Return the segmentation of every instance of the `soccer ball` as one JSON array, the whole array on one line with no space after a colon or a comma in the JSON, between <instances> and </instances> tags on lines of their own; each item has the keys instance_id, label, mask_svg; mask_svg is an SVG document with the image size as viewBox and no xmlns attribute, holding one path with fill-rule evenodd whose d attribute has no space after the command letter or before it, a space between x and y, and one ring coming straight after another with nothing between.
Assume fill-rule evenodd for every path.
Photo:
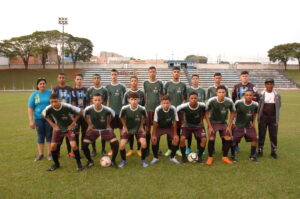
<instances>
[{"instance_id":1,"label":"soccer ball","mask_svg":"<svg viewBox=\"0 0 300 199\"><path fill-rule=\"evenodd\" d=\"M111 164L111 160L108 156L104 156L100 159L100 163L102 167L109 167Z\"/></svg>"},{"instance_id":2,"label":"soccer ball","mask_svg":"<svg viewBox=\"0 0 300 199\"><path fill-rule=\"evenodd\" d=\"M198 154L194 152L193 152L189 154L187 158L189 162L190 162L194 163L198 161Z\"/></svg>"}]
</instances>

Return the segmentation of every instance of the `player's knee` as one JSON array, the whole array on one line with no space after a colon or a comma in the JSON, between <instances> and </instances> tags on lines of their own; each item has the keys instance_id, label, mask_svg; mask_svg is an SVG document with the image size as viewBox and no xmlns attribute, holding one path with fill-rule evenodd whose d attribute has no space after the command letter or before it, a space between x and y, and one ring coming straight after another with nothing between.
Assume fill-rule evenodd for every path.
<instances>
[{"instance_id":1,"label":"player's knee","mask_svg":"<svg viewBox=\"0 0 300 199\"><path fill-rule=\"evenodd\" d=\"M210 141L214 141L216 139L214 137L210 137L209 139Z\"/></svg>"},{"instance_id":2,"label":"player's knee","mask_svg":"<svg viewBox=\"0 0 300 199\"><path fill-rule=\"evenodd\" d=\"M51 151L55 151L57 148L57 144L51 143L50 147Z\"/></svg>"},{"instance_id":3,"label":"player's knee","mask_svg":"<svg viewBox=\"0 0 300 199\"><path fill-rule=\"evenodd\" d=\"M206 138L202 138L201 141L201 145L205 145L207 141L207 139Z\"/></svg>"}]
</instances>

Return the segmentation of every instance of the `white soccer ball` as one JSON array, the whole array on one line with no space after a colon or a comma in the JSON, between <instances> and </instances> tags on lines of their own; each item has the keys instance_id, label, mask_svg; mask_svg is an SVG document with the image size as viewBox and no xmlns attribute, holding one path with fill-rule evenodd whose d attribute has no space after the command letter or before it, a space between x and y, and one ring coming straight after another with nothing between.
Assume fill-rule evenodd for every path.
<instances>
[{"instance_id":1,"label":"white soccer ball","mask_svg":"<svg viewBox=\"0 0 300 199\"><path fill-rule=\"evenodd\" d=\"M194 152L193 152L189 154L187 158L189 162L190 162L194 163L198 161L198 154Z\"/></svg>"},{"instance_id":2,"label":"white soccer ball","mask_svg":"<svg viewBox=\"0 0 300 199\"><path fill-rule=\"evenodd\" d=\"M106 156L104 156L100 159L100 163L102 167L109 167L111 165L111 161L110 157Z\"/></svg>"}]
</instances>

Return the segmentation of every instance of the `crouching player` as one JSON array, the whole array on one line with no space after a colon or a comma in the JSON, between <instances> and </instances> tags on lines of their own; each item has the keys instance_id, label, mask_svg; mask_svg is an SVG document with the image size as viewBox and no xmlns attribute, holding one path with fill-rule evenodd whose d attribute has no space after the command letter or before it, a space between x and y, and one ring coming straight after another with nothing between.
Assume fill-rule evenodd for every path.
<instances>
[{"instance_id":1,"label":"crouching player","mask_svg":"<svg viewBox=\"0 0 300 199\"><path fill-rule=\"evenodd\" d=\"M105 141L109 141L112 149L112 157L111 166L115 168L119 168L115 161L118 153L119 143L116 137L111 128L110 124L112 120L116 113L110 108L102 104L102 98L101 94L97 93L93 95L92 100L93 104L85 108L83 115L88 125L88 128L85 136L83 140L83 147L84 153L88 161L86 167L88 168L93 167L94 163L91 157L90 151L88 146L96 141L99 136Z\"/></svg>"},{"instance_id":2,"label":"crouching player","mask_svg":"<svg viewBox=\"0 0 300 199\"><path fill-rule=\"evenodd\" d=\"M258 110L258 103L252 100L253 98L254 93L252 90L248 90L244 92L244 99L240 100L237 100L235 104L236 114L236 127L233 132L233 143L232 147L235 147L244 136L247 142L251 142L251 147L250 160L255 161L257 161L256 153L257 141L257 137L255 127L255 123L256 117ZM232 160L236 162L235 154L235 150L232 150Z\"/></svg>"},{"instance_id":3,"label":"crouching player","mask_svg":"<svg viewBox=\"0 0 300 199\"><path fill-rule=\"evenodd\" d=\"M188 162L185 151L186 151L185 139L189 138L194 134L196 140L201 140L201 142L196 142L200 144L196 147L199 149L198 154L198 162L201 163L203 162L202 157L203 152L204 152L207 140L206 137L206 133L204 128L203 121L204 117L208 118L205 114L206 110L206 105L202 102L198 102L198 94L195 92L191 92L189 95L189 102L187 103L182 104L177 107L177 111L181 122L181 128L180 147L182 154L182 162L184 163Z\"/></svg>"},{"instance_id":4,"label":"crouching player","mask_svg":"<svg viewBox=\"0 0 300 199\"><path fill-rule=\"evenodd\" d=\"M74 131L76 123L81 116L82 112L80 108L74 106L66 103L61 103L58 95L54 93L50 97L50 105L45 108L42 114L50 125L52 126L53 130L51 145L51 151L54 163L51 167L48 168L48 171L53 171L59 168L60 166L58 159L58 155L60 146L65 136L68 137L71 147L74 153L77 164L77 171L83 170L83 168L80 159L80 155L78 147L76 143L75 133ZM72 119L71 115L74 115L76 118ZM53 123L52 119L55 121Z\"/></svg>"},{"instance_id":5,"label":"crouching player","mask_svg":"<svg viewBox=\"0 0 300 199\"><path fill-rule=\"evenodd\" d=\"M137 92L133 92L129 94L128 93L128 97L129 105L127 105L123 106L120 112L120 118L123 125L123 128L121 132L120 151L121 158L122 160L120 164L119 165L120 168L126 165L126 152L125 147L127 142L130 135L131 134L136 136L136 138L140 143L142 148L141 151L142 153L141 158L141 162L143 167L147 167L149 165L148 164L145 160L146 154L147 156L147 151L146 136L144 128L145 119L147 115L145 108L142 106L138 105L139 101L139 95Z\"/></svg>"},{"instance_id":6,"label":"crouching player","mask_svg":"<svg viewBox=\"0 0 300 199\"><path fill-rule=\"evenodd\" d=\"M172 142L171 143L171 148L170 161L176 164L180 164L180 162L176 159L175 155L177 150L179 141L179 137L177 134L177 127L178 117L177 112L175 106L171 105L171 101L170 96L166 95L161 98L161 105L158 106L155 110L153 124L152 139L151 137L152 143L152 148L154 157L150 164L154 164L158 163L159 159L158 158L158 144L161 136L165 134L167 134L167 139Z\"/></svg>"}]
</instances>

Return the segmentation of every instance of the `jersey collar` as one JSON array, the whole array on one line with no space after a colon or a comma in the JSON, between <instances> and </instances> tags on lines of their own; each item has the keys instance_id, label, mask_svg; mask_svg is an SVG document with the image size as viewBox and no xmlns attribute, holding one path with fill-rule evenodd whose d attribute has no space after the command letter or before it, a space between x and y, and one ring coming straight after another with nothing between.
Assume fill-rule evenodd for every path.
<instances>
[{"instance_id":1,"label":"jersey collar","mask_svg":"<svg viewBox=\"0 0 300 199\"><path fill-rule=\"evenodd\" d=\"M192 108L190 105L190 103L188 103L189 108L192 110L197 110L199 107L199 103L197 103L197 107L196 108Z\"/></svg>"},{"instance_id":2,"label":"jersey collar","mask_svg":"<svg viewBox=\"0 0 300 199\"><path fill-rule=\"evenodd\" d=\"M101 106L101 110L98 110L96 109L94 103L93 105L93 109L97 112L102 112L103 108L102 104Z\"/></svg>"},{"instance_id":3,"label":"jersey collar","mask_svg":"<svg viewBox=\"0 0 300 199\"><path fill-rule=\"evenodd\" d=\"M136 108L137 109L132 109L131 105L129 105L130 110L132 111L136 111L138 108L138 104Z\"/></svg>"}]
</instances>

